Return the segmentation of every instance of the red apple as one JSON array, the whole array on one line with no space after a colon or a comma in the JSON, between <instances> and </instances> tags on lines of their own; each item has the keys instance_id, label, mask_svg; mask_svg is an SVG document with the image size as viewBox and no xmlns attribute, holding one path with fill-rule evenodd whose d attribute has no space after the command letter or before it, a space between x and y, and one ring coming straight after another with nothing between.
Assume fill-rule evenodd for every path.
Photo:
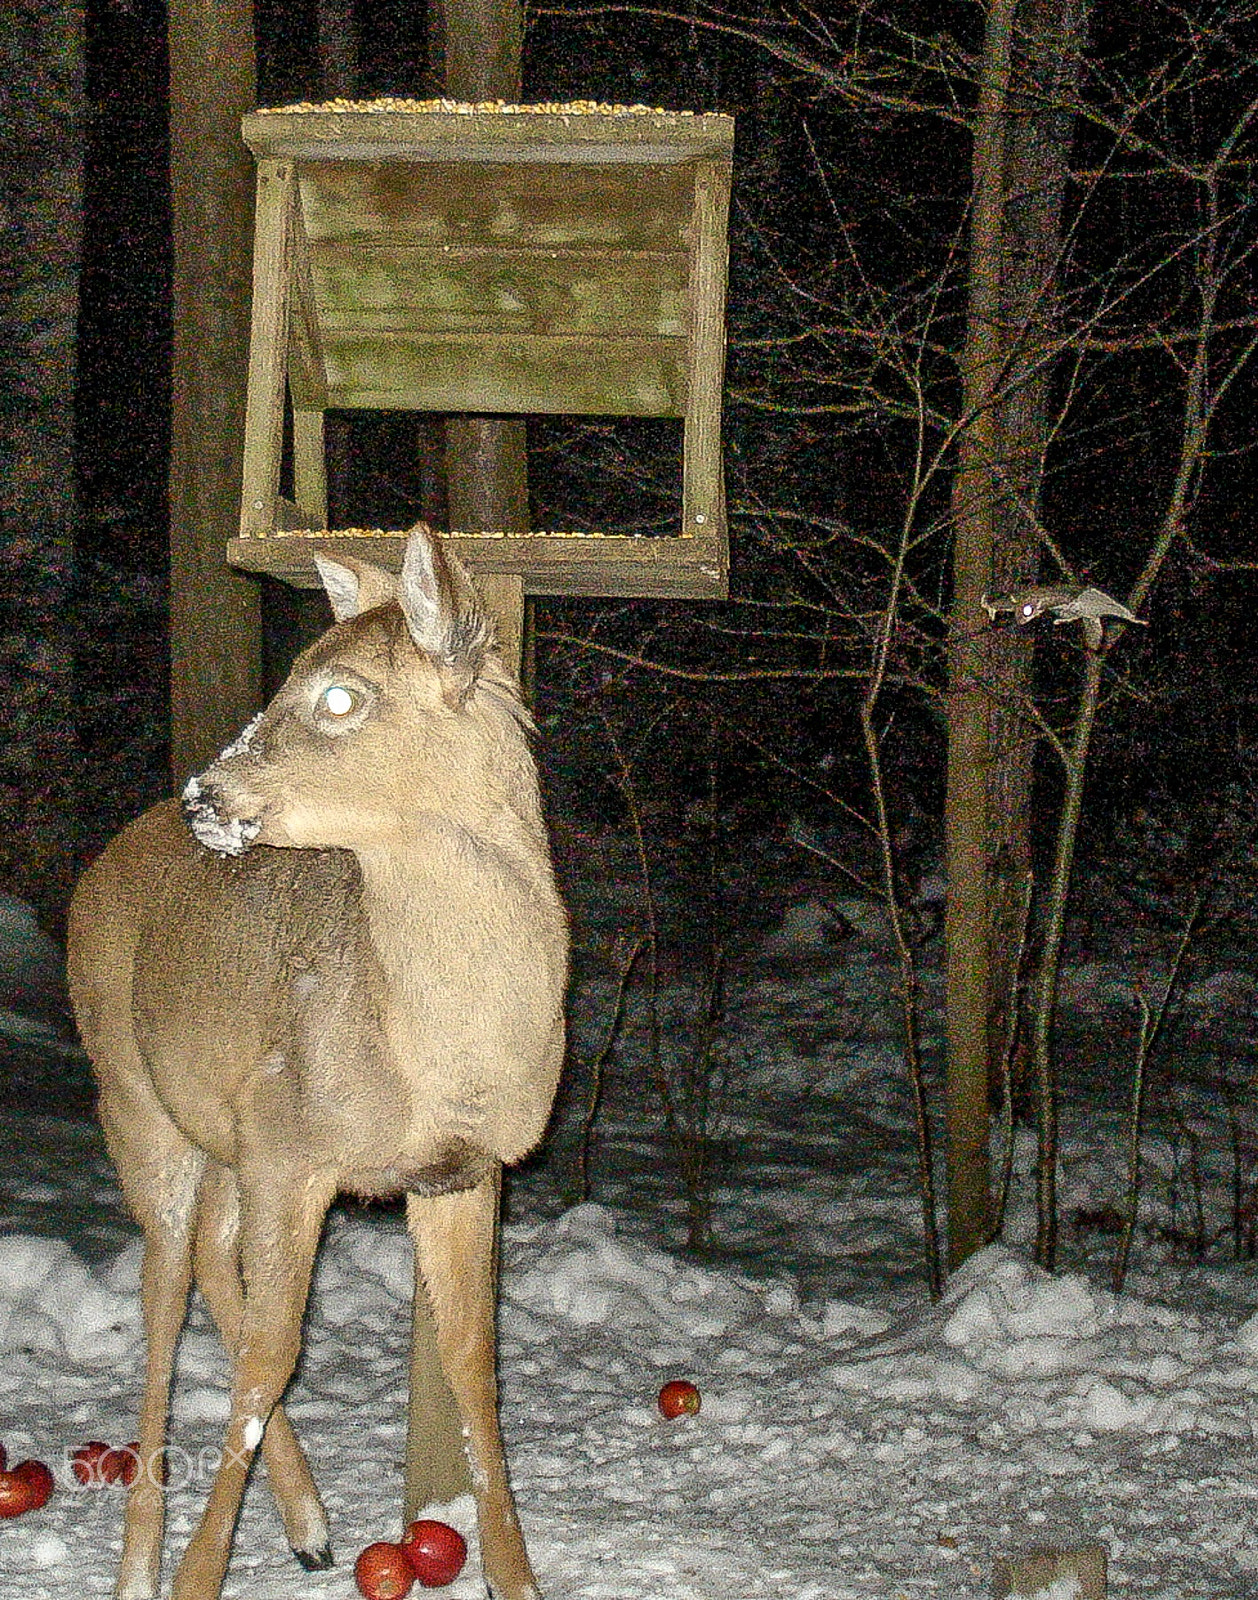
<instances>
[{"instance_id":1,"label":"red apple","mask_svg":"<svg viewBox=\"0 0 1258 1600\"><path fill-rule=\"evenodd\" d=\"M415 1582L415 1572L405 1551L400 1544L381 1541L370 1545L361 1552L355 1564L355 1578L360 1592L368 1600L399 1600L409 1592Z\"/></svg>"},{"instance_id":2,"label":"red apple","mask_svg":"<svg viewBox=\"0 0 1258 1600\"><path fill-rule=\"evenodd\" d=\"M12 1469L0 1470L0 1518L12 1518L42 1507L52 1494L54 1485L53 1474L44 1463L33 1460L25 1460Z\"/></svg>"},{"instance_id":3,"label":"red apple","mask_svg":"<svg viewBox=\"0 0 1258 1600\"><path fill-rule=\"evenodd\" d=\"M140 1463L138 1442L133 1442L123 1447L111 1447L100 1458L99 1469L102 1480L109 1485L129 1486L138 1475Z\"/></svg>"},{"instance_id":4,"label":"red apple","mask_svg":"<svg viewBox=\"0 0 1258 1600\"><path fill-rule=\"evenodd\" d=\"M50 1468L41 1461L30 1459L21 1462L12 1470L13 1474L25 1482L33 1498L32 1509L39 1509L50 1499L55 1487L55 1478Z\"/></svg>"},{"instance_id":5,"label":"red apple","mask_svg":"<svg viewBox=\"0 0 1258 1600\"><path fill-rule=\"evenodd\" d=\"M692 1415L698 1413L701 1403L700 1393L694 1384L686 1380L671 1380L663 1385L659 1393L658 1402L661 1413L670 1420L683 1415Z\"/></svg>"},{"instance_id":6,"label":"red apple","mask_svg":"<svg viewBox=\"0 0 1258 1600\"><path fill-rule=\"evenodd\" d=\"M439 1520L422 1519L409 1524L401 1543L422 1586L432 1588L448 1585L459 1575L466 1561L467 1547L463 1536L454 1528Z\"/></svg>"},{"instance_id":7,"label":"red apple","mask_svg":"<svg viewBox=\"0 0 1258 1600\"><path fill-rule=\"evenodd\" d=\"M100 1440L90 1440L76 1449L71 1456L71 1471L79 1485L95 1488L102 1487L107 1481L103 1469L103 1463L110 1450L108 1443Z\"/></svg>"}]
</instances>

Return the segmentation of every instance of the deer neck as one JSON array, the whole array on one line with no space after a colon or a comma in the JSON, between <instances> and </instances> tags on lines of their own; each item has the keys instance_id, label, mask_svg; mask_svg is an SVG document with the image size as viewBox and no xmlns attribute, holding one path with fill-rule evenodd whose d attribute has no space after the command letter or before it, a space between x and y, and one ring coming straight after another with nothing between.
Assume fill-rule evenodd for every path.
<instances>
[{"instance_id":1,"label":"deer neck","mask_svg":"<svg viewBox=\"0 0 1258 1600\"><path fill-rule=\"evenodd\" d=\"M440 973L493 957L490 941L481 953L479 940L500 937L504 920L526 941L537 926L563 920L544 841L528 822L505 808L474 829L439 813L415 816L389 842L355 850L362 877L362 905L375 951L391 989L400 999L416 984L430 984ZM460 923L461 939L451 939L452 922Z\"/></svg>"},{"instance_id":2,"label":"deer neck","mask_svg":"<svg viewBox=\"0 0 1258 1600\"><path fill-rule=\"evenodd\" d=\"M377 964L379 1025L391 1068L411 1089L408 1147L413 1153L428 1148L436 1131L509 1159L520 1144L519 1125L539 1094L534 1084L536 1057L559 1017L566 970L566 925L546 853L521 847L528 826L517 817L513 828L502 822L490 837L441 818L418 818L395 848L357 851L362 875L362 906Z\"/></svg>"}]
</instances>

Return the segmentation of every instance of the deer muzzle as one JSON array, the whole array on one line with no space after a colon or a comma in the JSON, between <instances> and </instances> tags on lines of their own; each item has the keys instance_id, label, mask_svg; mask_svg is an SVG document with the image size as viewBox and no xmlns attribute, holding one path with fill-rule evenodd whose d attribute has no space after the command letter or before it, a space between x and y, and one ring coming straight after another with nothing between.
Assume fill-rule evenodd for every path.
<instances>
[{"instance_id":1,"label":"deer muzzle","mask_svg":"<svg viewBox=\"0 0 1258 1600\"><path fill-rule=\"evenodd\" d=\"M261 818L250 814L253 806L234 804L227 798L231 784L224 785L219 769L226 763L254 754L259 730L266 714L260 712L221 753L205 772L189 779L181 798L186 819L193 834L200 843L220 854L239 856L247 850L257 837L262 827Z\"/></svg>"},{"instance_id":2,"label":"deer muzzle","mask_svg":"<svg viewBox=\"0 0 1258 1600\"><path fill-rule=\"evenodd\" d=\"M236 856L243 854L255 840L262 827L261 819L233 816L226 810L221 792L213 785L193 776L188 782L182 794L183 809L192 833L201 844L221 854Z\"/></svg>"}]
</instances>

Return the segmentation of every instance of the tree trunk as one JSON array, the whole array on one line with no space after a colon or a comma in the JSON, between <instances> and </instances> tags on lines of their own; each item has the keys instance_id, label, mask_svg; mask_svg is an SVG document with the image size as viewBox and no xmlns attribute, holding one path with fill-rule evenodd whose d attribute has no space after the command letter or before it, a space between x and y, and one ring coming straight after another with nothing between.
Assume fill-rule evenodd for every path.
<instances>
[{"instance_id":1,"label":"tree trunk","mask_svg":"<svg viewBox=\"0 0 1258 1600\"><path fill-rule=\"evenodd\" d=\"M997 335L1004 346L1002 396L997 406L995 446L1002 488L994 502L993 590L1001 593L1035 581L1039 568L1038 522L1044 455L1051 428L1053 367L1044 354L1057 329L1055 281L1077 92L1088 10L1085 0L1022 0L1018 15L1005 142L1001 314ZM1031 793L1036 735L1024 710L1030 694L1034 639L1018 629L995 631L989 642L988 670L993 693L990 730L989 828L991 923L989 946L991 1002L988 1033L989 1066L993 1075L1007 1055L1016 1021L1015 964L1024 904L1024 887L1031 864Z\"/></svg>"},{"instance_id":2,"label":"tree trunk","mask_svg":"<svg viewBox=\"0 0 1258 1600\"><path fill-rule=\"evenodd\" d=\"M1005 591L1033 580L1038 570L1038 518L1044 455L1051 427L1052 367L1045 353L1054 332L1054 287L1077 82L1087 14L1086 0L994 0L988 10L973 158L968 327L962 365L964 426L954 489L954 606L950 644L950 728L946 830L949 872L947 959L950 1259L955 1266L986 1238L988 1205L987 1102L1016 1025L1015 966L1031 850L1030 815L1035 737L1026 713L1032 663L1032 639L1016 630L986 630L980 603L984 588Z\"/></svg>"},{"instance_id":3,"label":"tree trunk","mask_svg":"<svg viewBox=\"0 0 1258 1600\"><path fill-rule=\"evenodd\" d=\"M498 99L517 102L522 92L522 60L524 20L522 0L435 0L430 9L429 74L441 83L448 97L474 102Z\"/></svg>"},{"instance_id":4,"label":"tree trunk","mask_svg":"<svg viewBox=\"0 0 1258 1600\"><path fill-rule=\"evenodd\" d=\"M169 7L173 334L170 488L171 548L171 674L172 764L177 785L231 740L259 706L261 695L261 627L257 580L234 574L225 561L226 543L239 526L244 410L250 328L254 163L240 136L240 116L254 107L256 90L251 0L172 0Z\"/></svg>"},{"instance_id":5,"label":"tree trunk","mask_svg":"<svg viewBox=\"0 0 1258 1600\"><path fill-rule=\"evenodd\" d=\"M51 928L59 926L76 868L79 759L75 728L72 594L75 537L79 518L75 456L76 343L82 218L85 76L82 8L71 0L48 0L48 4L12 9L0 36L0 210L8 231L0 280L0 671L3 675L5 736L0 748L0 888L31 902Z\"/></svg>"},{"instance_id":6,"label":"tree trunk","mask_svg":"<svg viewBox=\"0 0 1258 1600\"><path fill-rule=\"evenodd\" d=\"M353 0L317 0L318 53L324 98L352 98L357 86L358 40Z\"/></svg>"},{"instance_id":7,"label":"tree trunk","mask_svg":"<svg viewBox=\"0 0 1258 1600\"><path fill-rule=\"evenodd\" d=\"M945 943L949 1264L955 1268L987 1240L990 1208L987 1039L989 1005L987 859L988 722L990 714L982 598L991 581L994 539L995 392L1000 375L999 317L1003 187L1003 144L1015 0L992 0L987 15L980 90L973 144L967 334L961 360L963 423L953 494L953 600L949 634L948 751L945 809L945 843L948 891Z\"/></svg>"}]
</instances>

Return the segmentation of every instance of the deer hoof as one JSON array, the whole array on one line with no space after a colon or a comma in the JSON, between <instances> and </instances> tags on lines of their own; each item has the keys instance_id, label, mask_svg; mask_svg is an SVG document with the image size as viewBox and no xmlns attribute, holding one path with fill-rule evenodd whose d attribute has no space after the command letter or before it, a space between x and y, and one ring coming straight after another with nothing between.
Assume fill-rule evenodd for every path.
<instances>
[{"instance_id":1,"label":"deer hoof","mask_svg":"<svg viewBox=\"0 0 1258 1600\"><path fill-rule=\"evenodd\" d=\"M307 1571L329 1570L334 1564L334 1560L330 1545L325 1544L321 1547L312 1551L293 1548L293 1554L300 1565Z\"/></svg>"}]
</instances>

